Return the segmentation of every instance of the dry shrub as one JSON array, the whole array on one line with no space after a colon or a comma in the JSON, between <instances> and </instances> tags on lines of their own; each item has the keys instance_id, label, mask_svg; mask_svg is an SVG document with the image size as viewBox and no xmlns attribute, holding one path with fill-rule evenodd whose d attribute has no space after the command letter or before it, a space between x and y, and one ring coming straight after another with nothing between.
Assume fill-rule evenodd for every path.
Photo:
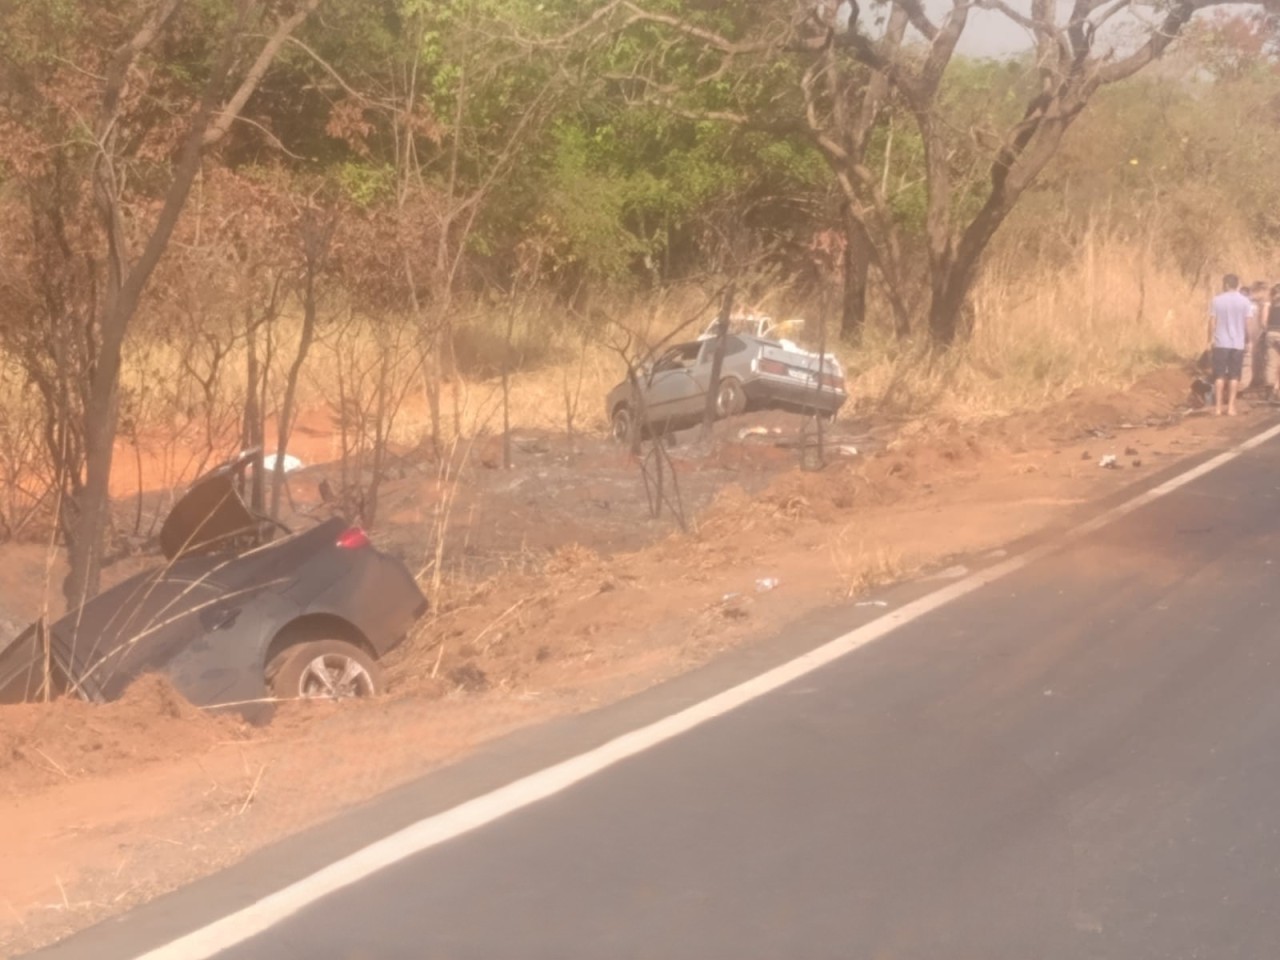
<instances>
[{"instance_id":1,"label":"dry shrub","mask_svg":"<svg viewBox=\"0 0 1280 960\"><path fill-rule=\"evenodd\" d=\"M562 576L582 573L598 569L601 564L601 558L594 550L576 543L570 543L562 546L555 550L544 566L544 572L551 576Z\"/></svg>"},{"instance_id":2,"label":"dry shrub","mask_svg":"<svg viewBox=\"0 0 1280 960\"><path fill-rule=\"evenodd\" d=\"M796 470L782 475L773 481L759 498L760 506L788 525L797 521L810 520L824 523L833 521L841 514L853 508L858 501L866 495L868 483L861 469L851 464L835 464L818 473Z\"/></svg>"},{"instance_id":3,"label":"dry shrub","mask_svg":"<svg viewBox=\"0 0 1280 960\"><path fill-rule=\"evenodd\" d=\"M837 574L845 597L852 598L860 596L877 587L902 580L914 573L918 566L894 548L881 545L868 546L858 533L854 524L849 524L831 541L830 550L832 564Z\"/></svg>"},{"instance_id":4,"label":"dry shrub","mask_svg":"<svg viewBox=\"0 0 1280 960\"><path fill-rule=\"evenodd\" d=\"M56 500L56 469L50 458L43 434L43 410L19 363L11 356L0 354L0 539L19 538L25 533L42 532L52 521Z\"/></svg>"}]
</instances>

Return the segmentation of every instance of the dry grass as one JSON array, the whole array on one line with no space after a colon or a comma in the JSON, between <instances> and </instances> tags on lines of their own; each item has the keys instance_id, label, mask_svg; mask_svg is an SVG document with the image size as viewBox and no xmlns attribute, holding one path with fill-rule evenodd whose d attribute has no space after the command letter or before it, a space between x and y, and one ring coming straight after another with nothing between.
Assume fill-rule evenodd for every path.
<instances>
[{"instance_id":1,"label":"dry grass","mask_svg":"<svg viewBox=\"0 0 1280 960\"><path fill-rule=\"evenodd\" d=\"M975 329L971 341L942 358L924 356L873 336L865 350L844 357L856 374L853 393L861 405L894 413L965 422L1036 410L1083 390L1124 390L1153 368L1195 356L1204 347L1208 299L1215 291L1207 281L1194 286L1142 246L1092 232L1077 245L1075 257L1065 265L1040 264L1030 268L1016 250L1007 249L992 259L974 297ZM1254 255L1242 259L1244 266L1265 276Z\"/></svg>"},{"instance_id":2,"label":"dry grass","mask_svg":"<svg viewBox=\"0 0 1280 960\"><path fill-rule=\"evenodd\" d=\"M882 545L868 547L853 524L844 527L831 541L829 548L833 566L846 599L858 597L880 586L904 580L919 567L899 551Z\"/></svg>"},{"instance_id":3,"label":"dry grass","mask_svg":"<svg viewBox=\"0 0 1280 960\"><path fill-rule=\"evenodd\" d=\"M1145 247L1099 232L1087 234L1075 247L1075 257L1065 264L1027 265L1025 256L1010 247L994 256L974 296L975 328L971 340L943 355L931 354L918 344L903 344L886 335L887 319L873 317L865 343L857 348L834 346L850 374L851 409L916 419L971 422L1040 409L1083 390L1124 390L1154 368L1193 357L1204 347L1206 306L1217 278L1194 285ZM603 332L584 349L565 336L544 366L522 371L512 381L513 405L519 427L564 431L564 382L581 377L582 426L604 429L603 395L625 374L622 362ZM714 313L703 293L687 291L658 311L651 305L634 305L614 313L627 328L643 330L653 340L683 321L702 305L704 322ZM806 315L781 295L759 307L778 316ZM1248 277L1267 276L1256 251L1238 261Z\"/></svg>"},{"instance_id":4,"label":"dry grass","mask_svg":"<svg viewBox=\"0 0 1280 960\"><path fill-rule=\"evenodd\" d=\"M865 343L857 349L835 346L849 369L853 408L921 418L971 421L1040 408L1085 388L1122 389L1156 366L1194 355L1202 347L1204 305L1212 291L1204 284L1194 287L1141 246L1096 233L1087 235L1068 264L1028 266L1015 249L994 256L975 295L975 332L970 341L940 357L891 339L874 317ZM609 304L588 327L551 302L531 302L517 317L510 346L512 427L564 433L571 417L575 431L599 431L606 425L602 397L625 374L619 346L657 340L685 324L685 335L695 335L715 310L706 291L687 288L656 299ZM490 435L501 429L499 376L505 344L506 309L502 304L474 309L456 322L453 353L461 375L444 385L441 416L447 434ZM379 345L364 334L319 346L306 367L301 406L317 410L328 405L339 360L376 355ZM430 429L422 390L411 391L393 432L396 444L416 446ZM134 382L151 382L173 368L180 344L152 345L129 373ZM242 360L232 355L223 386L229 404L243 392ZM285 317L278 332L277 354L288 357L296 340L296 322ZM757 305L778 315L806 315L782 293ZM156 423L172 423L172 411L154 410Z\"/></svg>"},{"instance_id":5,"label":"dry grass","mask_svg":"<svg viewBox=\"0 0 1280 960\"><path fill-rule=\"evenodd\" d=\"M994 253L975 295L975 332L969 341L942 356L886 336L887 322L873 314L865 344L857 348L835 345L850 374L851 411L878 412L915 421L971 422L1038 409L1081 390L1123 390L1154 367L1196 355L1204 341L1204 305L1212 291L1205 281L1194 287L1147 249L1096 230L1076 243L1064 264L1031 264L1015 242ZM652 297L596 304L589 320L549 300L528 300L516 317L509 342L511 427L557 433L598 433L606 427L603 395L624 376L621 347L636 355L639 345L678 332L681 337L697 334L715 310L710 291L691 287ZM130 425L123 444L139 436L150 458L148 487L178 488L235 442L246 381L244 347L224 330L227 346L212 392L203 390L189 370L210 371L210 331L175 330L163 337L137 337L130 343L122 392L122 420ZM500 433L502 424L500 373L507 350L507 304L480 304L456 320L445 368L459 370L440 389L443 451ZM298 408L334 420L333 460L341 456L334 393L342 369L376 370L388 344L367 324L342 323L350 308L336 303L304 370ZM32 394L20 376L0 376L0 406L21 414L5 422L0 464L7 478L45 476L36 430L12 437L13 427L37 421ZM407 383L388 440L399 451L419 447L432 435L426 383ZM301 320L285 315L273 332L276 358L268 390L268 414L283 392L283 372L296 346ZM780 316L815 316L780 293L749 305ZM28 490L0 505L1 519L15 525L39 495ZM120 456L123 491L131 485L131 456ZM1235 261L1262 277L1257 254ZM31 457L32 468L10 461ZM267 444L274 445L274 429L269 423Z\"/></svg>"}]
</instances>

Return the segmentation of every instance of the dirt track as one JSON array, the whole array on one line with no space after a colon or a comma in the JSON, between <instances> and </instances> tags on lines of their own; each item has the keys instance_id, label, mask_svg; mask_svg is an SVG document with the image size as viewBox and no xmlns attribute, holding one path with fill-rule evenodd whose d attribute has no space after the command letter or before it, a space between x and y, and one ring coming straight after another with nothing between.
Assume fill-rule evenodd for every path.
<instances>
[{"instance_id":1,"label":"dirt track","mask_svg":"<svg viewBox=\"0 0 1280 960\"><path fill-rule=\"evenodd\" d=\"M1188 378L1168 370L1120 397L1079 397L1048 411L969 429L855 425L887 449L839 459L817 474L794 470L794 453L760 436L737 441L739 425L727 424L711 454L678 446L674 452L694 530L680 535L669 521L649 521L636 469L623 454L592 440L574 454L546 438L525 437L512 472L483 466L493 450L474 450L469 482L453 507L451 569L456 578L441 615L391 660L392 695L382 703L291 708L262 731L196 712L154 680L142 681L125 702L98 709L75 703L0 709L0 955L27 949L155 895L406 780L510 729L628 695L782 625L801 611L995 547L1068 517L1071 511L1176 461L1250 431L1262 416L1256 411L1235 420L1180 415ZM425 558L439 519L437 480L426 470L396 479L387 490L388 545ZM9 546L0 555L0 598L10 589L18 613L27 614L39 595L28 578L44 573L39 547ZM1105 454L1116 454L1119 470L1098 468ZM757 593L760 578L778 578L777 588Z\"/></svg>"}]
</instances>

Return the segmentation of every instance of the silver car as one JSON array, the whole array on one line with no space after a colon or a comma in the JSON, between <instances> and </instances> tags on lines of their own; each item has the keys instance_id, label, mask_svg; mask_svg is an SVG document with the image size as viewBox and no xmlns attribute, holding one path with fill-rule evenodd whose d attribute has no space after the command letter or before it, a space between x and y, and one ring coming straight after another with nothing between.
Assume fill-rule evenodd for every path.
<instances>
[{"instance_id":1,"label":"silver car","mask_svg":"<svg viewBox=\"0 0 1280 960\"><path fill-rule=\"evenodd\" d=\"M835 356L807 352L789 343L743 334L728 335L715 406L717 418L734 415L753 409L782 409L833 417L847 399L843 370ZM673 346L636 372L636 389L626 380L616 386L607 394L607 411L613 436L620 441L629 438L636 425L647 435L657 435L694 426L703 421L717 339L707 337Z\"/></svg>"}]
</instances>

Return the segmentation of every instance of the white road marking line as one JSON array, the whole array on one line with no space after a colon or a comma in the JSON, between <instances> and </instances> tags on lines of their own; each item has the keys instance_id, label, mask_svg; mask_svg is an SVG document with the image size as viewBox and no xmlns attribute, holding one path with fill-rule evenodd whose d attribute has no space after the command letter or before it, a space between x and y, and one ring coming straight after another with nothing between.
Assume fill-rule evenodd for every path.
<instances>
[{"instance_id":1,"label":"white road marking line","mask_svg":"<svg viewBox=\"0 0 1280 960\"><path fill-rule=\"evenodd\" d=\"M1280 434L1280 426L1274 427L1067 532L1063 537L985 569L931 593L758 676L600 746L401 829L244 908L140 956L136 960L206 960L265 931L327 895L351 885L401 861L560 792L628 758L645 751L769 693L887 635L893 631L1030 564L1221 467Z\"/></svg>"}]
</instances>

